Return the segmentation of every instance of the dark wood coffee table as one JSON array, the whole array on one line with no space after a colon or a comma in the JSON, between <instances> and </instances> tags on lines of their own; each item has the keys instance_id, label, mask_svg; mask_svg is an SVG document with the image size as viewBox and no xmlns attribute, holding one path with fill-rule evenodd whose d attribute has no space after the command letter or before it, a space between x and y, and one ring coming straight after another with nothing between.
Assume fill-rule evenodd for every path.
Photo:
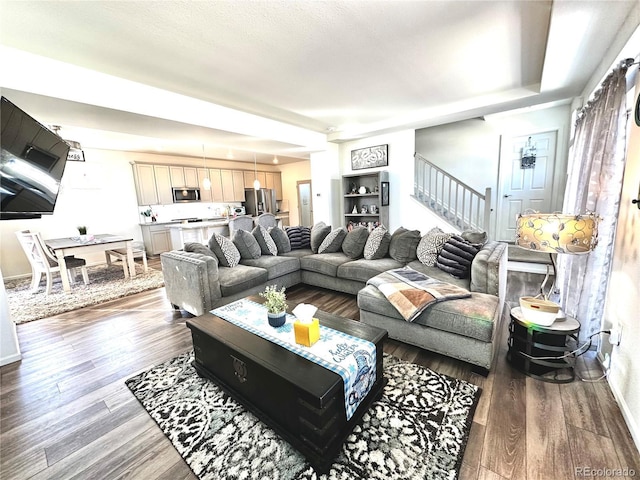
<instances>
[{"instance_id":1,"label":"dark wood coffee table","mask_svg":"<svg viewBox=\"0 0 640 480\"><path fill-rule=\"evenodd\" d=\"M381 397L386 380L383 376L383 341L388 336L385 330L318 310L316 316L322 325L370 341L376 345L376 382L349 421L346 417L343 380L339 375L292 352L212 314L206 314L186 321L191 330L195 354L194 366L198 374L212 380L259 418L304 455L318 473L327 472L347 437L374 401ZM248 297L253 301L262 303L263 299L259 297ZM295 305L289 304L289 313Z\"/></svg>"}]
</instances>

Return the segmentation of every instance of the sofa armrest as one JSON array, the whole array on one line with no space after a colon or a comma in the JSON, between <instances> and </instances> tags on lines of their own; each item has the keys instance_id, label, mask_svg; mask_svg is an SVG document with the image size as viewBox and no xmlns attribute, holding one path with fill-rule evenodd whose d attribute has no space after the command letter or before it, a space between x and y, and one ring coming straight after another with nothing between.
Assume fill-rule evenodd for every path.
<instances>
[{"instance_id":1,"label":"sofa armrest","mask_svg":"<svg viewBox=\"0 0 640 480\"><path fill-rule=\"evenodd\" d=\"M506 294L507 262L507 244L502 242L491 241L486 243L473 260L471 268L471 275L470 290L474 292L486 293L500 297L503 302Z\"/></svg>"},{"instance_id":2,"label":"sofa armrest","mask_svg":"<svg viewBox=\"0 0 640 480\"><path fill-rule=\"evenodd\" d=\"M217 258L197 253L174 250L169 252L164 252L160 256L165 286L166 294L171 304L197 316L201 315L211 310L214 304L221 296L218 272L218 263Z\"/></svg>"}]
</instances>

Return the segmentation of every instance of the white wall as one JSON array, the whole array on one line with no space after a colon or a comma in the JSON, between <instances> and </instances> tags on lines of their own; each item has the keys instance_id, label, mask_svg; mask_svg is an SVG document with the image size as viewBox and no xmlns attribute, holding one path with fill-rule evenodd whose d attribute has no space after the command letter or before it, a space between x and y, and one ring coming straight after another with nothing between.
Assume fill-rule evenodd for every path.
<instances>
[{"instance_id":1,"label":"white wall","mask_svg":"<svg viewBox=\"0 0 640 480\"><path fill-rule=\"evenodd\" d=\"M312 196L313 218L314 224L322 221L333 226L341 225L340 214L339 216L340 208L335 205L336 199L335 184L340 181L341 177L339 158L338 146L334 144L327 144L327 151L314 153L310 154L312 186Z\"/></svg>"},{"instance_id":2,"label":"white wall","mask_svg":"<svg viewBox=\"0 0 640 480\"><path fill-rule=\"evenodd\" d=\"M23 220L7 220L0 222L0 243L2 247L0 266L6 278L27 274L31 271L28 261L15 236L15 231L25 229L41 232L44 238L54 238L78 235L77 225L86 225L89 233L108 233L130 236L137 240L142 240L132 169L128 158L120 152L97 150L85 150L86 162L67 162L61 185L60 191L53 215L45 215L41 219ZM85 257L89 264L104 262L104 254L97 254Z\"/></svg>"},{"instance_id":3,"label":"white wall","mask_svg":"<svg viewBox=\"0 0 640 480\"><path fill-rule=\"evenodd\" d=\"M428 160L476 190L483 193L487 187L492 187L492 227L495 232L496 212L500 207L501 196L499 183L501 151L512 151L511 143L515 137L550 131L557 131L556 162L552 200L553 210L561 210L566 174L571 115L570 104L545 108L525 109L488 116L483 120L475 119L423 129L416 131L416 151Z\"/></svg>"}]
</instances>

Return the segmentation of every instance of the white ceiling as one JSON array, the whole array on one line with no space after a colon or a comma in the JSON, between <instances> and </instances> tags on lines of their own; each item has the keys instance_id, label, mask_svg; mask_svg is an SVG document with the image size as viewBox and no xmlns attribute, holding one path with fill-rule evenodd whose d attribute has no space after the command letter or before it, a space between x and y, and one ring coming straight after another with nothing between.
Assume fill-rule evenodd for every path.
<instances>
[{"instance_id":1,"label":"white ceiling","mask_svg":"<svg viewBox=\"0 0 640 480\"><path fill-rule=\"evenodd\" d=\"M327 140L338 142L406 128L421 128L527 106L566 100L580 94L637 2L632 1L282 1L10 1L0 0L0 52L4 57L0 79L3 94L43 123L62 125L61 135L92 147L201 157L204 143L207 157L232 158L237 160L269 162L275 155L284 163L307 157Z\"/></svg>"}]
</instances>

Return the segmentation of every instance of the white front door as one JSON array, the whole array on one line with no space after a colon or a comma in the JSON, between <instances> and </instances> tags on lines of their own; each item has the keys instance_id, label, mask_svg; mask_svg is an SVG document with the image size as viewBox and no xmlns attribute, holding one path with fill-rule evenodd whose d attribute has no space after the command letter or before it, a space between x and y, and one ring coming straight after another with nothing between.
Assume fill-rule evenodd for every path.
<instances>
[{"instance_id":1,"label":"white front door","mask_svg":"<svg viewBox=\"0 0 640 480\"><path fill-rule=\"evenodd\" d=\"M500 175L500 190L498 195L497 216L497 240L509 242L515 242L515 229L517 215L529 209L550 214L556 154L556 146L557 132L554 131L504 139L501 149ZM535 165L531 168L522 168L522 151L529 137L535 145L536 149Z\"/></svg>"}]
</instances>

